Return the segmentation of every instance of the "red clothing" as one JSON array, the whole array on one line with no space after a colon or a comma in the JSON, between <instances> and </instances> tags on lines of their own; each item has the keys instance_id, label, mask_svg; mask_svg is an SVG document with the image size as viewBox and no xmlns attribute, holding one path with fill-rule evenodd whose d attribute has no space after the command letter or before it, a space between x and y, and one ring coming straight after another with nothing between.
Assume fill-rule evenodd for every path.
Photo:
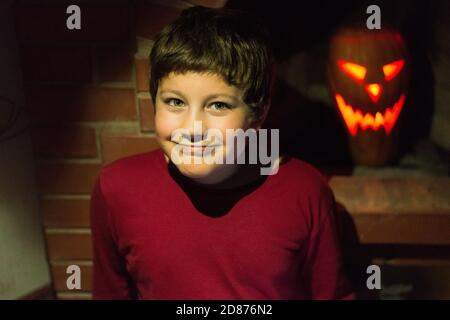
<instances>
[{"instance_id":1,"label":"red clothing","mask_svg":"<svg viewBox=\"0 0 450 320\"><path fill-rule=\"evenodd\" d=\"M226 191L205 188L172 174L161 149L121 159L104 167L93 190L91 200L91 220L94 254L93 299L295 299L336 299L353 298L342 271L334 221L334 200L332 192L317 170L303 161L292 159L281 165L277 174L265 177L252 184Z\"/></svg>"}]
</instances>

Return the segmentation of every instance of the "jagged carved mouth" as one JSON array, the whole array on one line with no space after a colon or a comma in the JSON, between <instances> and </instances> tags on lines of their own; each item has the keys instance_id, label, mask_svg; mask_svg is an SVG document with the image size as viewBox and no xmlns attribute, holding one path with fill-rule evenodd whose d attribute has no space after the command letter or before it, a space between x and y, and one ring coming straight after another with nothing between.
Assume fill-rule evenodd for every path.
<instances>
[{"instance_id":1,"label":"jagged carved mouth","mask_svg":"<svg viewBox=\"0 0 450 320\"><path fill-rule=\"evenodd\" d=\"M387 135L389 135L393 128L403 107L405 99L405 95L403 93L400 97L391 107L386 108L384 112L378 112L374 115L368 112L364 114L362 111L347 104L342 95L336 94L335 97L338 107L349 131L352 136L356 135L359 127L363 130L370 129L376 131L383 127Z\"/></svg>"}]
</instances>

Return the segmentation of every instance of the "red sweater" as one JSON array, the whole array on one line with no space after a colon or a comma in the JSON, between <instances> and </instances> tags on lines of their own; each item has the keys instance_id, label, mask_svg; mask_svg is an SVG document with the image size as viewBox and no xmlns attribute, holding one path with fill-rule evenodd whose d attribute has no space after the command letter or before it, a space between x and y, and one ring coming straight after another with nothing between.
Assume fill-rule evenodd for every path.
<instances>
[{"instance_id":1,"label":"red sweater","mask_svg":"<svg viewBox=\"0 0 450 320\"><path fill-rule=\"evenodd\" d=\"M291 159L281 165L277 174L265 177L252 184L226 191L205 188L173 174L165 160L162 149L121 159L102 169L92 193L91 202L91 223L94 254L93 299L331 299L353 298L342 271L334 219L334 200L332 192L317 170L301 160Z\"/></svg>"}]
</instances>

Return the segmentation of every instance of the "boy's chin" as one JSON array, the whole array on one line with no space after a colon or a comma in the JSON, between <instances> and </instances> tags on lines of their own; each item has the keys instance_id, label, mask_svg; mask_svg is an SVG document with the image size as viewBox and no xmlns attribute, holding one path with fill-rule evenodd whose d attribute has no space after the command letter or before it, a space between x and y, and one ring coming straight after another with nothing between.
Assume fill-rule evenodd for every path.
<instances>
[{"instance_id":1,"label":"boy's chin","mask_svg":"<svg viewBox=\"0 0 450 320\"><path fill-rule=\"evenodd\" d=\"M197 181L206 183L210 180L214 180L215 173L218 171L220 165L214 164L207 164L204 163L200 164L180 164L176 165L181 174L186 177Z\"/></svg>"}]
</instances>

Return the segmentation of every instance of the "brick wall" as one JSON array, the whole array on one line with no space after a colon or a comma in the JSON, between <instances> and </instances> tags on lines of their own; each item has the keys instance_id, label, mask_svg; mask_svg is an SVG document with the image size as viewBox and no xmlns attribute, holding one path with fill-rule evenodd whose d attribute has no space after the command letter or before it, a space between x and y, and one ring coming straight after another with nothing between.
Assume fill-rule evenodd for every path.
<instances>
[{"instance_id":1,"label":"brick wall","mask_svg":"<svg viewBox=\"0 0 450 320\"><path fill-rule=\"evenodd\" d=\"M40 206L54 288L58 299L90 299L92 256L89 222L89 201L93 184L102 166L122 157L152 150L157 148L153 130L153 107L148 91L148 56L154 36L165 25L177 17L182 9L190 5L186 2L178 1L161 2L135 1L75 1L66 4L62 1L18 1L14 7L16 32L20 47L22 69L25 86L26 104L30 118L35 165L39 188ZM82 272L82 291L68 291L66 287L66 267L71 264L80 265ZM81 7L81 30L66 30L66 6L75 3Z\"/></svg>"}]
</instances>

